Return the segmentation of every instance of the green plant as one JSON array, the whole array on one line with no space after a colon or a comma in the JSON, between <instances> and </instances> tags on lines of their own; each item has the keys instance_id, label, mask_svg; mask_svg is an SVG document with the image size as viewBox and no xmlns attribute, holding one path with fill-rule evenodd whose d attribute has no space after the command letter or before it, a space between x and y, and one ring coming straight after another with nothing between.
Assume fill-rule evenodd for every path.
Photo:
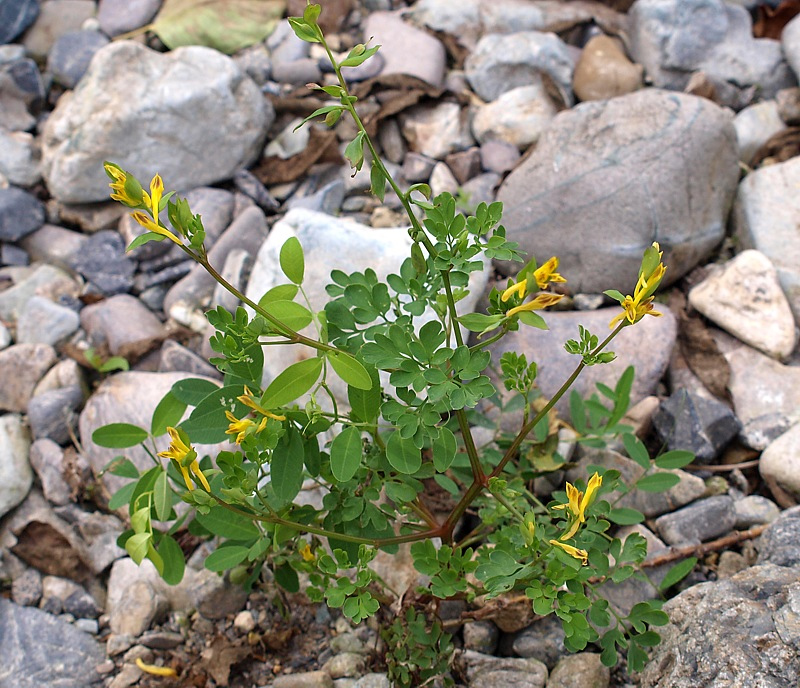
<instances>
[{"instance_id":1,"label":"green plant","mask_svg":"<svg viewBox=\"0 0 800 688\"><path fill-rule=\"evenodd\" d=\"M469 217L459 213L449 193L432 199L425 183L401 190L378 156L342 75L342 68L361 64L379 49L358 45L337 62L316 22L321 7L309 4L303 16L288 20L299 38L321 44L331 59L339 84L316 88L334 99L305 120L321 117L331 127L346 113L359 129L345 154L356 172L369 162L372 192L382 200L387 183L407 212L413 244L399 271L382 282L372 269L348 274L334 269L324 310L315 311L304 290L305 264L301 243L290 238L280 250L280 266L287 280L253 302L227 282L208 261L202 220L155 175L147 192L134 177L112 163L106 163L114 198L129 207L146 232L131 244L170 239L248 307L231 313L220 307L207 315L214 328L212 362L225 374L222 387L200 378L178 381L155 409L149 430L126 424L107 425L93 433L96 444L122 449L142 445L154 463L143 473L129 459L117 458L107 470L133 480L112 498L110 508L128 506L132 526L119 540L137 563L148 557L169 582L180 580L185 563L174 536L180 528L218 541L205 566L249 587L260 581L265 567L286 590L299 590L299 573L309 574L309 598L326 602L356 623L372 615L393 594L369 565L378 549L391 553L409 542L416 569L431 578L422 596L434 599L496 597L513 590L524 591L536 613L559 615L572 651L599 640L606 664L617 662L617 648L627 649L629 666L639 669L658 635L649 628L667 621L657 602L642 602L626 617L618 616L601 595L600 584L632 577L647 553L644 538L633 533L623 541L612 534L612 524L636 524L645 518L633 509L615 508L613 501L630 489L668 489L674 477L653 468L685 465L692 457L672 452L651 462L644 447L621 422L628 407L633 370L626 371L616 388L598 387L610 406L597 397L584 402L573 394L571 406L580 441L596 445L621 434L631 457L648 471L635 485L624 485L618 472L592 466L591 475L544 504L530 490L532 479L562 466L552 409L586 366L604 364L615 357L604 349L620 330L655 312L652 298L665 273L657 243L645 251L633 296L609 292L624 309L603 341L583 328L565 348L580 358L574 371L550 400L542 399L535 387L537 364L516 353L502 356L499 375L512 400L501 401L487 373L492 361L487 347L521 326L547 328L539 311L561 300L548 286L563 282L555 257L540 266L532 257L504 290L492 289L487 313L458 314L457 303L468 294L468 276L493 259L522 261L518 247L505 237L501 203L480 203ZM404 639L388 662L397 685L418 685L446 667L451 643L412 608L387 636ZM470 421L484 422L475 408L491 400L506 410L523 409L519 431L484 447L475 446ZM279 342L309 348L314 355L288 367L262 389L263 347ZM444 519L435 517L426 497L431 479L453 496L454 505ZM322 508L294 503L306 481L322 491ZM468 508L479 516L479 525L467 534L456 530ZM206 456L198 447L231 439L235 448ZM336 376L347 384L347 400L337 399L328 383ZM168 433L170 448L158 453L155 440ZM462 327L477 334L473 345L464 339ZM174 507L179 499L191 506L179 516ZM310 325L316 336L300 333Z\"/></svg>"}]
</instances>

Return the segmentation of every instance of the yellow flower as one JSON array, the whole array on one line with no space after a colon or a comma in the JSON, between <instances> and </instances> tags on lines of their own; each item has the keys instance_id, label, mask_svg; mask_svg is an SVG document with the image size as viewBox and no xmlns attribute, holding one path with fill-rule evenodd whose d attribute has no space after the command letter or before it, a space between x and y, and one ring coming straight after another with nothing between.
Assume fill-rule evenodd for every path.
<instances>
[{"instance_id":1,"label":"yellow flower","mask_svg":"<svg viewBox=\"0 0 800 688\"><path fill-rule=\"evenodd\" d=\"M581 492L570 483L566 482L566 487L568 503L555 506L554 509L567 509L571 512L573 519L569 530L560 537L560 540L567 540L571 538L576 534L582 523L585 523L586 519L585 513L587 508L593 503L598 489L602 486L602 478L596 471L590 479L585 493Z\"/></svg>"},{"instance_id":2,"label":"yellow flower","mask_svg":"<svg viewBox=\"0 0 800 688\"><path fill-rule=\"evenodd\" d=\"M559 259L554 256L536 270L533 274L538 287L542 290L546 288L549 283L565 283L566 279L556 272L559 264Z\"/></svg>"},{"instance_id":3,"label":"yellow flower","mask_svg":"<svg viewBox=\"0 0 800 688\"><path fill-rule=\"evenodd\" d=\"M157 218L159 214L159 207L164 189L163 181L159 174L156 174L152 179L150 185L150 197L147 204L151 209L153 213L153 217Z\"/></svg>"},{"instance_id":4,"label":"yellow flower","mask_svg":"<svg viewBox=\"0 0 800 688\"><path fill-rule=\"evenodd\" d=\"M585 550L576 548L576 547L554 540L550 540L549 543L560 548L573 557L580 560L583 565L588 565L588 552Z\"/></svg>"},{"instance_id":5,"label":"yellow flower","mask_svg":"<svg viewBox=\"0 0 800 688\"><path fill-rule=\"evenodd\" d=\"M167 431L171 439L170 447L165 451L157 453L159 457L171 459L175 461L181 472L188 489L192 492L193 488L190 472L194 475L196 480L204 487L206 491L210 492L210 486L197 461L197 453L186 441L179 430L173 427L168 427Z\"/></svg>"},{"instance_id":6,"label":"yellow flower","mask_svg":"<svg viewBox=\"0 0 800 688\"><path fill-rule=\"evenodd\" d=\"M315 560L315 556L312 551L310 545L305 541L299 550L305 562L312 562Z\"/></svg>"},{"instance_id":7,"label":"yellow flower","mask_svg":"<svg viewBox=\"0 0 800 688\"><path fill-rule=\"evenodd\" d=\"M279 421L283 421L286 417L283 415L277 415L265 409L253 399L252 393L246 385L244 388L244 394L236 398L243 404L259 413L267 418L272 418Z\"/></svg>"},{"instance_id":8,"label":"yellow flower","mask_svg":"<svg viewBox=\"0 0 800 688\"><path fill-rule=\"evenodd\" d=\"M527 279L523 279L505 290L501 296L501 301L506 303L513 294L521 298L525 297L527 285Z\"/></svg>"},{"instance_id":9,"label":"yellow flower","mask_svg":"<svg viewBox=\"0 0 800 688\"><path fill-rule=\"evenodd\" d=\"M149 231L165 237L177 244L182 245L182 242L171 232L152 219L145 213L141 211L133 212L132 214L133 219L139 224Z\"/></svg>"},{"instance_id":10,"label":"yellow flower","mask_svg":"<svg viewBox=\"0 0 800 688\"><path fill-rule=\"evenodd\" d=\"M537 295L533 300L510 309L506 314L508 318L520 312L538 310L546 308L560 301L564 295L544 292Z\"/></svg>"},{"instance_id":11,"label":"yellow flower","mask_svg":"<svg viewBox=\"0 0 800 688\"><path fill-rule=\"evenodd\" d=\"M106 162L104 168L107 174L113 181L109 185L112 191L110 195L112 199L120 202L130 207L139 207L142 203L149 204L150 200L148 196L141 188L137 181L118 166L112 163Z\"/></svg>"},{"instance_id":12,"label":"yellow flower","mask_svg":"<svg viewBox=\"0 0 800 688\"><path fill-rule=\"evenodd\" d=\"M627 319L628 324L635 324L646 315L659 317L663 314L654 310L653 304L654 294L663 278L667 269L660 260L663 254L658 243L654 242L645 252L633 296L626 295L621 303L623 311L612 319L609 325L609 329L614 329L619 323Z\"/></svg>"},{"instance_id":13,"label":"yellow flower","mask_svg":"<svg viewBox=\"0 0 800 688\"><path fill-rule=\"evenodd\" d=\"M250 430L252 432L259 432L263 430L266 424L267 418L263 418L260 424L256 425L254 421L248 418L237 419L229 410L225 412L227 418L230 422L229 428L224 433L236 436L235 443L240 444L245 438ZM251 428L256 428L252 431Z\"/></svg>"},{"instance_id":14,"label":"yellow flower","mask_svg":"<svg viewBox=\"0 0 800 688\"><path fill-rule=\"evenodd\" d=\"M144 663L141 657L137 657L135 661L137 667L148 674L166 677L176 677L177 673L175 669L170 667L163 667Z\"/></svg>"}]
</instances>

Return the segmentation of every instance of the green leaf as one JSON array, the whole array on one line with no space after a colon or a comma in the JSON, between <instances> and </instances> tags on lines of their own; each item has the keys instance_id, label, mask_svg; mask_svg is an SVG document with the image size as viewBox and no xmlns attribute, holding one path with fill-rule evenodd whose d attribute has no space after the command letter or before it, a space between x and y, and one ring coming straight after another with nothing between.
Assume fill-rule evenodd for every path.
<instances>
[{"instance_id":1,"label":"green leaf","mask_svg":"<svg viewBox=\"0 0 800 688\"><path fill-rule=\"evenodd\" d=\"M156 241L158 242L163 241L167 237L151 232L146 232L138 236L131 241L126 250L128 252L132 251L140 246L152 241Z\"/></svg>"},{"instance_id":2,"label":"green leaf","mask_svg":"<svg viewBox=\"0 0 800 688\"><path fill-rule=\"evenodd\" d=\"M347 58L338 64L341 67L353 67L358 66L371 57L378 51L381 46L377 45L362 52L354 55L353 53L355 49L351 51Z\"/></svg>"},{"instance_id":3,"label":"green leaf","mask_svg":"<svg viewBox=\"0 0 800 688\"><path fill-rule=\"evenodd\" d=\"M306 42L319 43L320 39L316 35L312 29L306 23L304 19L297 17L289 17L288 20L290 26L298 38Z\"/></svg>"},{"instance_id":4,"label":"green leaf","mask_svg":"<svg viewBox=\"0 0 800 688\"><path fill-rule=\"evenodd\" d=\"M161 521L166 521L170 514L172 507L172 498L173 494L170 488L166 471L162 471L156 480L154 486L154 504L157 518Z\"/></svg>"},{"instance_id":5,"label":"green leaf","mask_svg":"<svg viewBox=\"0 0 800 688\"><path fill-rule=\"evenodd\" d=\"M454 434L446 427L439 428L439 436L434 440L432 448L434 466L438 472L443 472L447 470L454 461L457 451L457 442Z\"/></svg>"},{"instance_id":6,"label":"green leaf","mask_svg":"<svg viewBox=\"0 0 800 688\"><path fill-rule=\"evenodd\" d=\"M265 293L258 302L260 306L264 307L267 304L274 301L283 300L293 301L298 292L298 286L294 284L284 284L272 288Z\"/></svg>"},{"instance_id":7,"label":"green leaf","mask_svg":"<svg viewBox=\"0 0 800 688\"><path fill-rule=\"evenodd\" d=\"M123 507L128 504L136 488L137 484L136 482L131 482L118 490L110 499L108 505L109 510L114 511Z\"/></svg>"},{"instance_id":8,"label":"green leaf","mask_svg":"<svg viewBox=\"0 0 800 688\"><path fill-rule=\"evenodd\" d=\"M178 399L172 392L168 392L161 400L154 411L151 422L151 434L155 437L159 437L167 432L167 427L174 427L178 425L187 407L186 403Z\"/></svg>"},{"instance_id":9,"label":"green leaf","mask_svg":"<svg viewBox=\"0 0 800 688\"><path fill-rule=\"evenodd\" d=\"M347 146L345 150L344 156L350 163L351 167L357 170L360 170L363 164L364 157L363 150L364 132L359 132L351 142Z\"/></svg>"},{"instance_id":10,"label":"green leaf","mask_svg":"<svg viewBox=\"0 0 800 688\"><path fill-rule=\"evenodd\" d=\"M366 391L372 389L373 381L369 373L362 364L351 355L342 351L326 352L326 356L334 370L347 384L358 389Z\"/></svg>"},{"instance_id":11,"label":"green leaf","mask_svg":"<svg viewBox=\"0 0 800 688\"><path fill-rule=\"evenodd\" d=\"M287 327L295 331L301 330L310 324L313 318L311 312L305 307L293 301L285 300L277 300L260 305L269 313Z\"/></svg>"},{"instance_id":12,"label":"green leaf","mask_svg":"<svg viewBox=\"0 0 800 688\"><path fill-rule=\"evenodd\" d=\"M237 397L244 394L244 385L230 385L223 387L215 387L215 391L200 402L188 418L179 425L188 434L194 444L211 444L221 442L230 438L225 432L228 428L230 423L225 415L225 411L230 411L239 419L250 410L245 405L238 401Z\"/></svg>"},{"instance_id":13,"label":"green leaf","mask_svg":"<svg viewBox=\"0 0 800 688\"><path fill-rule=\"evenodd\" d=\"M287 564L274 569L275 580L279 585L290 593L294 593L298 592L300 588L298 574Z\"/></svg>"},{"instance_id":14,"label":"green leaf","mask_svg":"<svg viewBox=\"0 0 800 688\"><path fill-rule=\"evenodd\" d=\"M143 429L131 424L125 423L114 423L102 426L93 432L92 437L92 441L99 446L109 448L126 448L135 446L147 439L148 433Z\"/></svg>"},{"instance_id":15,"label":"green leaf","mask_svg":"<svg viewBox=\"0 0 800 688\"><path fill-rule=\"evenodd\" d=\"M139 566L147 554L152 536L149 532L144 532L135 534L129 538L125 543L125 548L132 560Z\"/></svg>"},{"instance_id":16,"label":"green leaf","mask_svg":"<svg viewBox=\"0 0 800 688\"><path fill-rule=\"evenodd\" d=\"M377 419L379 415L381 403L381 392L380 379L377 370L374 366L361 363L368 373L371 380L371 385L369 389L361 389L348 384L348 401L351 407L351 414L356 420L367 423L374 423Z\"/></svg>"},{"instance_id":17,"label":"green leaf","mask_svg":"<svg viewBox=\"0 0 800 688\"><path fill-rule=\"evenodd\" d=\"M231 569L243 561L247 556L249 548L240 545L220 546L206 558L204 564L207 569L214 572L222 572Z\"/></svg>"},{"instance_id":18,"label":"green leaf","mask_svg":"<svg viewBox=\"0 0 800 688\"><path fill-rule=\"evenodd\" d=\"M197 378L188 378L177 382L172 386L171 393L179 400L190 406L197 406L200 402L211 394L220 389L219 385L211 381Z\"/></svg>"},{"instance_id":19,"label":"green leaf","mask_svg":"<svg viewBox=\"0 0 800 688\"><path fill-rule=\"evenodd\" d=\"M321 456L318 439L317 435L313 435L303 440L304 450L304 461L306 468L311 476L315 477L319 475L321 467Z\"/></svg>"},{"instance_id":20,"label":"green leaf","mask_svg":"<svg viewBox=\"0 0 800 688\"><path fill-rule=\"evenodd\" d=\"M185 570L185 561L183 552L175 539L168 535L164 534L161 538L157 550L163 561L163 569L162 576L165 582L169 585L177 585L182 581Z\"/></svg>"},{"instance_id":21,"label":"green leaf","mask_svg":"<svg viewBox=\"0 0 800 688\"><path fill-rule=\"evenodd\" d=\"M372 191L380 201L384 202L385 193L386 177L381 167L376 160L373 160L370 176L371 188Z\"/></svg>"},{"instance_id":22,"label":"green leaf","mask_svg":"<svg viewBox=\"0 0 800 688\"><path fill-rule=\"evenodd\" d=\"M229 373L244 381L260 384L261 380L264 360L263 348L257 341L244 348L244 359L239 361L231 361L229 364Z\"/></svg>"},{"instance_id":23,"label":"green leaf","mask_svg":"<svg viewBox=\"0 0 800 688\"><path fill-rule=\"evenodd\" d=\"M311 389L319 378L323 365L322 359L314 357L292 364L276 377L265 390L260 403L264 408L271 409L285 406Z\"/></svg>"},{"instance_id":24,"label":"green leaf","mask_svg":"<svg viewBox=\"0 0 800 688\"><path fill-rule=\"evenodd\" d=\"M130 460L123 456L118 456L113 459L104 467L103 472L111 473L112 475L134 479L139 479L139 470Z\"/></svg>"},{"instance_id":25,"label":"green leaf","mask_svg":"<svg viewBox=\"0 0 800 688\"><path fill-rule=\"evenodd\" d=\"M504 315L495 315L491 316L479 313L471 313L457 317L458 322L467 329L474 332L483 333L497 327L504 319Z\"/></svg>"},{"instance_id":26,"label":"green leaf","mask_svg":"<svg viewBox=\"0 0 800 688\"><path fill-rule=\"evenodd\" d=\"M635 483L635 487L646 492L660 492L665 491L677 485L680 481L680 477L671 473L654 473L643 477Z\"/></svg>"},{"instance_id":27,"label":"green leaf","mask_svg":"<svg viewBox=\"0 0 800 688\"><path fill-rule=\"evenodd\" d=\"M544 330L548 330L549 328L545 320L538 314L531 311L523 311L518 314L520 322L528 326Z\"/></svg>"},{"instance_id":28,"label":"green leaf","mask_svg":"<svg viewBox=\"0 0 800 688\"><path fill-rule=\"evenodd\" d=\"M298 285L302 284L304 276L304 256L302 247L299 241L296 237L291 237L285 241L280 250L279 260L281 269L289 280Z\"/></svg>"},{"instance_id":29,"label":"green leaf","mask_svg":"<svg viewBox=\"0 0 800 688\"><path fill-rule=\"evenodd\" d=\"M352 425L344 429L340 434L335 437L331 444L330 451L331 472L338 482L345 482L351 479L357 471L361 463L363 447L360 430Z\"/></svg>"},{"instance_id":30,"label":"green leaf","mask_svg":"<svg viewBox=\"0 0 800 688\"><path fill-rule=\"evenodd\" d=\"M606 517L612 522L618 525L632 525L641 523L645 520L645 516L640 512L634 509L628 508L615 508L610 510Z\"/></svg>"},{"instance_id":31,"label":"green leaf","mask_svg":"<svg viewBox=\"0 0 800 688\"><path fill-rule=\"evenodd\" d=\"M253 522L244 516L230 511L220 506L213 506L207 514L197 512L195 519L212 534L235 541L249 541L259 537L260 532Z\"/></svg>"},{"instance_id":32,"label":"green leaf","mask_svg":"<svg viewBox=\"0 0 800 688\"><path fill-rule=\"evenodd\" d=\"M270 35L285 11L285 2L281 0L165 0L153 23L148 28L156 33L169 49L191 45L208 46L228 55L260 42Z\"/></svg>"},{"instance_id":33,"label":"green leaf","mask_svg":"<svg viewBox=\"0 0 800 688\"><path fill-rule=\"evenodd\" d=\"M421 453L412 440L402 438L399 431L395 431L391 435L386 443L386 455L389 462L398 472L409 475L414 474L421 467L422 463Z\"/></svg>"},{"instance_id":34,"label":"green leaf","mask_svg":"<svg viewBox=\"0 0 800 688\"><path fill-rule=\"evenodd\" d=\"M662 581L658 586L660 591L665 591L685 578L694 568L698 560L696 557L691 557L678 563L669 570Z\"/></svg>"},{"instance_id":35,"label":"green leaf","mask_svg":"<svg viewBox=\"0 0 800 688\"><path fill-rule=\"evenodd\" d=\"M650 459L649 454L643 443L633 434L625 433L622 438L625 448L628 453L629 457L646 470L650 468Z\"/></svg>"},{"instance_id":36,"label":"green leaf","mask_svg":"<svg viewBox=\"0 0 800 688\"><path fill-rule=\"evenodd\" d=\"M679 469L692 463L695 459L695 454L689 451L679 450L673 450L656 457L655 462L656 466L663 469Z\"/></svg>"},{"instance_id":37,"label":"green leaf","mask_svg":"<svg viewBox=\"0 0 800 688\"><path fill-rule=\"evenodd\" d=\"M279 442L273 451L270 467L271 484L277 497L287 503L292 501L302 487L304 460L304 449L302 435L292 427Z\"/></svg>"}]
</instances>

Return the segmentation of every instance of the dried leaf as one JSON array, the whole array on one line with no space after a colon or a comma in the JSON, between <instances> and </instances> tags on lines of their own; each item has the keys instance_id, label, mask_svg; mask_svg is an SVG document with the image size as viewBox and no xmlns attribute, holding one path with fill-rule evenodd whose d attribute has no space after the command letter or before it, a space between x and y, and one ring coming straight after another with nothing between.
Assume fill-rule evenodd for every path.
<instances>
[{"instance_id":1,"label":"dried leaf","mask_svg":"<svg viewBox=\"0 0 800 688\"><path fill-rule=\"evenodd\" d=\"M252 652L250 648L242 644L241 640L232 642L224 636L217 636L202 653L201 667L210 675L219 686L227 686L232 666L251 656Z\"/></svg>"},{"instance_id":2,"label":"dried leaf","mask_svg":"<svg viewBox=\"0 0 800 688\"><path fill-rule=\"evenodd\" d=\"M302 152L287 159L282 159L277 156L271 156L263 159L257 166L252 169L253 174L265 185L284 183L296 180L306 172L312 165L335 156L334 161L341 164L341 160L336 147L336 134L332 131L327 131L311 127L308 145Z\"/></svg>"},{"instance_id":3,"label":"dried leaf","mask_svg":"<svg viewBox=\"0 0 800 688\"><path fill-rule=\"evenodd\" d=\"M261 41L270 35L285 12L285 0L166 0L153 23L149 26L170 49L191 45L207 46L227 54L231 54Z\"/></svg>"},{"instance_id":4,"label":"dried leaf","mask_svg":"<svg viewBox=\"0 0 800 688\"><path fill-rule=\"evenodd\" d=\"M753 25L753 35L758 38L767 38L780 40L784 27L796 16L800 13L800 0L785 0L774 8L769 5L764 4L758 5L756 19Z\"/></svg>"},{"instance_id":5,"label":"dried leaf","mask_svg":"<svg viewBox=\"0 0 800 688\"><path fill-rule=\"evenodd\" d=\"M774 135L756 152L751 165L754 169L762 165L783 162L800 155L800 127L790 127Z\"/></svg>"}]
</instances>

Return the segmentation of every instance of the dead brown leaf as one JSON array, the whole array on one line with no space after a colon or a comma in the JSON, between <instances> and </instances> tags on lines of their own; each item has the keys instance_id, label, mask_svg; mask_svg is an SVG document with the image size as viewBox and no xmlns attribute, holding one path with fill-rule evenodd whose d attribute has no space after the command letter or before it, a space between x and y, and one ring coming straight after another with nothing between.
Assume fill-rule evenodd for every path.
<instances>
[{"instance_id":1,"label":"dead brown leaf","mask_svg":"<svg viewBox=\"0 0 800 688\"><path fill-rule=\"evenodd\" d=\"M753 24L753 35L758 38L767 38L780 40L784 27L796 16L800 13L800 0L785 0L774 8L765 4L758 5L756 19Z\"/></svg>"},{"instance_id":2,"label":"dead brown leaf","mask_svg":"<svg viewBox=\"0 0 800 688\"><path fill-rule=\"evenodd\" d=\"M206 649L202 652L200 665L214 680L220 686L228 686L231 669L233 665L251 656L252 650L241 639L233 641L221 635L214 638Z\"/></svg>"},{"instance_id":3,"label":"dead brown leaf","mask_svg":"<svg viewBox=\"0 0 800 688\"><path fill-rule=\"evenodd\" d=\"M341 159L338 153L336 145L336 134L332 131L325 131L312 126L308 144L302 152L287 159L283 159L277 156L271 156L263 159L250 171L265 185L277 184L294 181L303 175L311 166L320 162L331 161L341 163Z\"/></svg>"},{"instance_id":4,"label":"dead brown leaf","mask_svg":"<svg viewBox=\"0 0 800 688\"><path fill-rule=\"evenodd\" d=\"M755 168L762 165L783 162L800 155L800 127L791 127L772 136L756 153L751 166Z\"/></svg>"}]
</instances>

